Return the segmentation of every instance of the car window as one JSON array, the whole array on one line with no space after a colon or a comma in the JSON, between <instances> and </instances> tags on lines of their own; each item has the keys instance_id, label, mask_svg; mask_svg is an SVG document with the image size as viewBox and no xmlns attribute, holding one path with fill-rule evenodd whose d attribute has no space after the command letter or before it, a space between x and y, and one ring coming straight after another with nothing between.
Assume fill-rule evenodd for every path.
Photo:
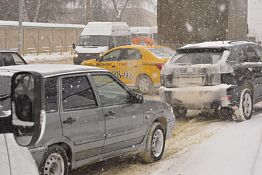
<instances>
[{"instance_id":1,"label":"car window","mask_svg":"<svg viewBox=\"0 0 262 175\"><path fill-rule=\"evenodd\" d=\"M171 60L171 63L178 64L190 64L194 65L199 64L214 64L218 62L221 58L223 54L223 52L194 52L190 53L182 53L174 55Z\"/></svg>"},{"instance_id":2,"label":"car window","mask_svg":"<svg viewBox=\"0 0 262 175\"><path fill-rule=\"evenodd\" d=\"M57 77L52 77L54 78L47 78L45 81L45 106L46 112L57 112L58 110L58 81Z\"/></svg>"},{"instance_id":3,"label":"car window","mask_svg":"<svg viewBox=\"0 0 262 175\"><path fill-rule=\"evenodd\" d=\"M66 110L71 110L87 108L93 108L97 107L97 103L92 89L90 83L87 78L87 76L76 76L72 77L67 77L62 79L62 100L63 108L66 112Z\"/></svg>"},{"instance_id":4,"label":"car window","mask_svg":"<svg viewBox=\"0 0 262 175\"><path fill-rule=\"evenodd\" d=\"M261 61L262 59L262 47L261 46L257 46L256 45L255 50L257 54L260 58Z\"/></svg>"},{"instance_id":5,"label":"car window","mask_svg":"<svg viewBox=\"0 0 262 175\"><path fill-rule=\"evenodd\" d=\"M108 75L94 75L92 76L99 94L100 99L103 106L110 106L128 103L128 100L130 96L128 92L112 77Z\"/></svg>"},{"instance_id":6,"label":"car window","mask_svg":"<svg viewBox=\"0 0 262 175\"><path fill-rule=\"evenodd\" d=\"M25 64L21 57L14 53L12 53L12 56L14 61L16 65L24 65Z\"/></svg>"},{"instance_id":7,"label":"car window","mask_svg":"<svg viewBox=\"0 0 262 175\"><path fill-rule=\"evenodd\" d=\"M15 65L14 61L11 54L9 53L2 53L1 55L3 62L5 66Z\"/></svg>"},{"instance_id":8,"label":"car window","mask_svg":"<svg viewBox=\"0 0 262 175\"><path fill-rule=\"evenodd\" d=\"M11 77L7 76L0 76L0 97L3 97L10 94L11 92ZM4 108L1 110L5 111L9 110L11 106L11 99L9 98L5 99L7 100L1 101L0 102L0 106L1 106Z\"/></svg>"},{"instance_id":9,"label":"car window","mask_svg":"<svg viewBox=\"0 0 262 175\"><path fill-rule=\"evenodd\" d=\"M243 49L241 48L233 48L231 51L229 56L228 59L229 62L234 62L238 61L239 62L243 62L245 60L246 56L246 55Z\"/></svg>"},{"instance_id":10,"label":"car window","mask_svg":"<svg viewBox=\"0 0 262 175\"><path fill-rule=\"evenodd\" d=\"M261 60L259 59L258 56L253 47L252 47L249 46L245 48L246 57L245 58L244 62L256 62Z\"/></svg>"},{"instance_id":11,"label":"car window","mask_svg":"<svg viewBox=\"0 0 262 175\"><path fill-rule=\"evenodd\" d=\"M114 50L110 52L103 57L103 61L118 61L120 55L120 51L121 51L119 48L118 50Z\"/></svg>"},{"instance_id":12,"label":"car window","mask_svg":"<svg viewBox=\"0 0 262 175\"><path fill-rule=\"evenodd\" d=\"M142 56L139 50L135 49L127 49L127 58L125 59L130 60L138 60L142 58Z\"/></svg>"}]
</instances>

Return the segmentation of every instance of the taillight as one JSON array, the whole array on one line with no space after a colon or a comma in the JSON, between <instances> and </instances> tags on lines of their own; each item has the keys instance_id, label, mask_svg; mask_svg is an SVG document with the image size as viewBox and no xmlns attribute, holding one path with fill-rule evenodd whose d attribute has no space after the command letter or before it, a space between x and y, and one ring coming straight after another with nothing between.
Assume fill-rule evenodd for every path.
<instances>
[{"instance_id":1,"label":"taillight","mask_svg":"<svg viewBox=\"0 0 262 175\"><path fill-rule=\"evenodd\" d=\"M161 70L164 64L162 63L159 63L155 64L158 69Z\"/></svg>"}]
</instances>

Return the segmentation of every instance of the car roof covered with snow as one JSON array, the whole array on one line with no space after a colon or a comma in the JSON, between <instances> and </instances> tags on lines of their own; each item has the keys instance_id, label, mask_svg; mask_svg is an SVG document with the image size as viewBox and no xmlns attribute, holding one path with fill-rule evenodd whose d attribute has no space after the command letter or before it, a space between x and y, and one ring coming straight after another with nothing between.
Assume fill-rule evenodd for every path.
<instances>
[{"instance_id":1,"label":"car roof covered with snow","mask_svg":"<svg viewBox=\"0 0 262 175\"><path fill-rule=\"evenodd\" d=\"M209 42L205 42L194 44L189 44L182 47L177 50L192 49L222 49L220 48L224 49L228 49L232 47L244 45L251 44L249 45L254 45L257 43L245 41L213 41Z\"/></svg>"},{"instance_id":2,"label":"car roof covered with snow","mask_svg":"<svg viewBox=\"0 0 262 175\"><path fill-rule=\"evenodd\" d=\"M7 72L13 73L21 71L28 71L37 72L41 74L45 77L55 76L60 75L71 74L85 72L101 71L105 71L106 73L106 70L101 68L86 66L75 65L63 64L32 64L30 65L23 65L11 66L1 67L0 70L0 74Z\"/></svg>"}]
</instances>

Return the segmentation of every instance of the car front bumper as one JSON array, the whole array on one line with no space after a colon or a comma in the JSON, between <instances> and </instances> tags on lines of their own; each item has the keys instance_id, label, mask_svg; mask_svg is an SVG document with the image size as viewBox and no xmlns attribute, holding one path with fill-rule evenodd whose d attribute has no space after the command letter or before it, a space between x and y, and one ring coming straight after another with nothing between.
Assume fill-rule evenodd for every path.
<instances>
[{"instance_id":1,"label":"car front bumper","mask_svg":"<svg viewBox=\"0 0 262 175\"><path fill-rule=\"evenodd\" d=\"M230 105L230 101L229 101L225 98L224 97L228 96L228 90L231 86L232 85L220 84L221 85L211 86L198 86L192 87L172 88L160 87L159 90L160 99L168 103L172 106L175 107L179 106L180 107L185 107L186 109L201 110L205 110L214 109L218 107L218 105L222 105L222 107L225 107Z\"/></svg>"}]
</instances>

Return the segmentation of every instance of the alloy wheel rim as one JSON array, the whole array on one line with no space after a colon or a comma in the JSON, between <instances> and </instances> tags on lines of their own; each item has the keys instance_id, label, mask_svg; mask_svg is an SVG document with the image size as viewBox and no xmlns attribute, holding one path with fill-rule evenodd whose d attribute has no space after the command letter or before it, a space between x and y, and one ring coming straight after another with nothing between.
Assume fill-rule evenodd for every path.
<instances>
[{"instance_id":1,"label":"alloy wheel rim","mask_svg":"<svg viewBox=\"0 0 262 175\"><path fill-rule=\"evenodd\" d=\"M139 83L139 90L144 93L149 91L149 88L150 84L148 79L146 78L144 78L140 80Z\"/></svg>"},{"instance_id":2,"label":"alloy wheel rim","mask_svg":"<svg viewBox=\"0 0 262 175\"><path fill-rule=\"evenodd\" d=\"M155 157L159 157L162 153L164 145L164 137L163 133L161 129L157 129L159 130L156 130L153 136L152 145L152 150L153 154Z\"/></svg>"},{"instance_id":3,"label":"alloy wheel rim","mask_svg":"<svg viewBox=\"0 0 262 175\"><path fill-rule=\"evenodd\" d=\"M48 158L45 163L44 170L44 175L63 175L64 173L64 161L61 155L57 153L52 153L54 154L51 154Z\"/></svg>"},{"instance_id":4,"label":"alloy wheel rim","mask_svg":"<svg viewBox=\"0 0 262 175\"><path fill-rule=\"evenodd\" d=\"M246 117L247 115L247 117L251 115L252 109L252 99L250 94L248 93L246 93L243 98L243 111L245 115Z\"/></svg>"}]
</instances>

